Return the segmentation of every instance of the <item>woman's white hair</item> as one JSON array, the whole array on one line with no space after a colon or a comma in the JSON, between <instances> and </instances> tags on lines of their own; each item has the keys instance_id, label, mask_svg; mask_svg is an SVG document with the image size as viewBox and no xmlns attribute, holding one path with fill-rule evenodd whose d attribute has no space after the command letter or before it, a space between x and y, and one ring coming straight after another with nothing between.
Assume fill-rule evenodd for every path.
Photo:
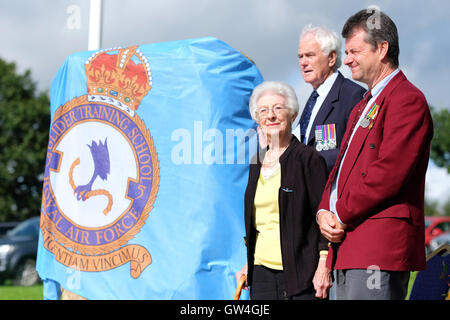
<instances>
[{"instance_id":1,"label":"woman's white hair","mask_svg":"<svg viewBox=\"0 0 450 320\"><path fill-rule=\"evenodd\" d=\"M249 107L251 116L254 121L258 122L256 113L257 105L259 98L267 94L276 94L282 96L286 99L286 106L289 110L291 115L298 113L299 109L298 99L294 90L291 86L284 82L272 81L265 81L255 87L250 98Z\"/></svg>"},{"instance_id":2,"label":"woman's white hair","mask_svg":"<svg viewBox=\"0 0 450 320\"><path fill-rule=\"evenodd\" d=\"M336 71L342 64L342 51L341 53L342 42L341 38L333 31L326 28L327 27L319 26L315 27L311 24L307 24L303 29L300 37L300 41L305 35L310 34L314 34L316 39L319 43L321 45L321 49L324 54L328 56L332 51L336 51L336 62L333 67L333 71Z\"/></svg>"}]
</instances>

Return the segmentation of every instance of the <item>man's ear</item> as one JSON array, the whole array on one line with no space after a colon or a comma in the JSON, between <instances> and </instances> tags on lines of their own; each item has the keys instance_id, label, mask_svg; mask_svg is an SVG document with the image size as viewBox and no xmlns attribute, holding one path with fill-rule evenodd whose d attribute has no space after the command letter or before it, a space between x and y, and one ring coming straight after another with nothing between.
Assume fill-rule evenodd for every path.
<instances>
[{"instance_id":1,"label":"man's ear","mask_svg":"<svg viewBox=\"0 0 450 320\"><path fill-rule=\"evenodd\" d=\"M389 43L386 41L382 41L382 42L378 44L378 48L380 55L379 59L382 61L386 58L389 48Z\"/></svg>"},{"instance_id":2,"label":"man's ear","mask_svg":"<svg viewBox=\"0 0 450 320\"><path fill-rule=\"evenodd\" d=\"M337 54L336 51L332 51L328 56L328 63L330 68L333 68L336 63L337 58Z\"/></svg>"}]
</instances>

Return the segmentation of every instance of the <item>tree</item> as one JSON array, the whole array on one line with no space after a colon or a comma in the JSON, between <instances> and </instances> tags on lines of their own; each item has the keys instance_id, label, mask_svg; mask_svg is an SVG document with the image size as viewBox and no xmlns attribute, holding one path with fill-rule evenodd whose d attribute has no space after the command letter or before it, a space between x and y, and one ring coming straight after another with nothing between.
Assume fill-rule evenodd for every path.
<instances>
[{"instance_id":1,"label":"tree","mask_svg":"<svg viewBox=\"0 0 450 320\"><path fill-rule=\"evenodd\" d=\"M443 207L443 215L446 216L450 216L450 199L448 199L448 202L447 200Z\"/></svg>"},{"instance_id":2,"label":"tree","mask_svg":"<svg viewBox=\"0 0 450 320\"><path fill-rule=\"evenodd\" d=\"M40 211L43 177L50 120L48 95L44 93L36 94L36 87L31 78L31 73L28 69L24 74L17 74L15 63L8 63L0 58L0 221L14 220L20 221L32 216L39 215Z\"/></svg>"},{"instance_id":3,"label":"tree","mask_svg":"<svg viewBox=\"0 0 450 320\"><path fill-rule=\"evenodd\" d=\"M440 212L438 210L438 202L434 200L430 200L426 198L425 199L424 208L424 212L425 216L436 216L440 215Z\"/></svg>"},{"instance_id":4,"label":"tree","mask_svg":"<svg viewBox=\"0 0 450 320\"><path fill-rule=\"evenodd\" d=\"M443 109L438 112L431 108L432 118L433 116L434 131L434 135L431 144L431 158L434 162L438 166L447 168L448 173L450 173L450 113L447 109Z\"/></svg>"}]
</instances>

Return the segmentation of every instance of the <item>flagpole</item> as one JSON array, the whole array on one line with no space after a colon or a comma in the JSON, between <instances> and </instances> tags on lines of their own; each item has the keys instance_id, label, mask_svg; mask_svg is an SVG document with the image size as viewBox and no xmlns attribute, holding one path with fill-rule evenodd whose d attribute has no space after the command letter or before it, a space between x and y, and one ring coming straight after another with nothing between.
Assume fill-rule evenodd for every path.
<instances>
[{"instance_id":1,"label":"flagpole","mask_svg":"<svg viewBox=\"0 0 450 320\"><path fill-rule=\"evenodd\" d=\"M100 49L101 45L102 27L102 0L90 0L90 6L89 27L88 50L96 50Z\"/></svg>"}]
</instances>

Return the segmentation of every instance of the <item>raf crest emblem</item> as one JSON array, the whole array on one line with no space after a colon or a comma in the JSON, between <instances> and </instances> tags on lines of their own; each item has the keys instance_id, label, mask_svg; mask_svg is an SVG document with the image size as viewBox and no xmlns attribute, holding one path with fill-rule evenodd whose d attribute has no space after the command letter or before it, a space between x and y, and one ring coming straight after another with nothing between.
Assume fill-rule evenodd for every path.
<instances>
[{"instance_id":1,"label":"raf crest emblem","mask_svg":"<svg viewBox=\"0 0 450 320\"><path fill-rule=\"evenodd\" d=\"M85 68L87 79L87 95L75 98L57 109L54 115L50 132L44 179L41 226L45 248L51 252L60 263L77 270L89 272L107 271L121 266L129 262L132 277L137 279L152 260L148 249L140 245L128 243L143 227L156 199L159 182L159 165L155 148L149 131L136 112L142 100L153 86L148 59L134 46L98 51L86 61Z\"/></svg>"}]
</instances>

